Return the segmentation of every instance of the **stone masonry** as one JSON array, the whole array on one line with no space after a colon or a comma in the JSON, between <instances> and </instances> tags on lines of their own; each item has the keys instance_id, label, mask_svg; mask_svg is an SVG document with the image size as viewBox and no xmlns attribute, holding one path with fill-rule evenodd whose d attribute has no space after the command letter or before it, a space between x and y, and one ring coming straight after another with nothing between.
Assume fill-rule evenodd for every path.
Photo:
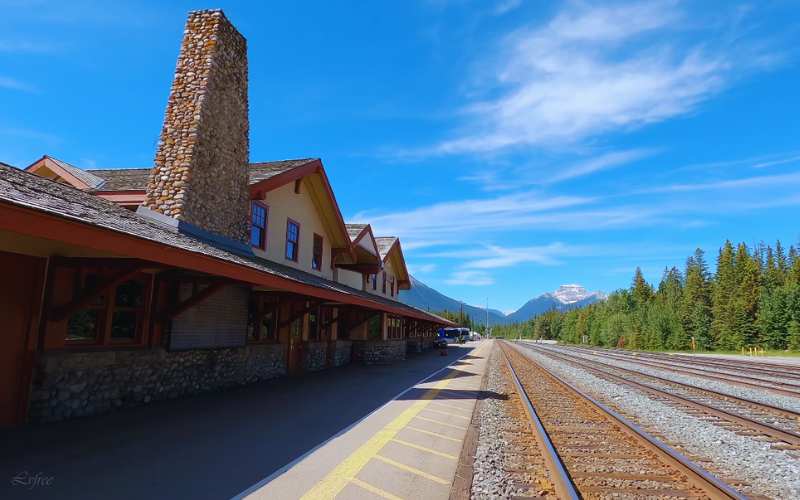
<instances>
[{"instance_id":1,"label":"stone masonry","mask_svg":"<svg viewBox=\"0 0 800 500\"><path fill-rule=\"evenodd\" d=\"M244 243L248 242L249 200L249 159L248 72L246 40L227 19L220 9L190 12L186 27L154 164L149 180L144 206L207 231Z\"/></svg>"},{"instance_id":2,"label":"stone masonry","mask_svg":"<svg viewBox=\"0 0 800 500\"><path fill-rule=\"evenodd\" d=\"M333 345L332 362L333 366L340 366L352 363L352 349L353 341L347 340L334 340Z\"/></svg>"},{"instance_id":3,"label":"stone masonry","mask_svg":"<svg viewBox=\"0 0 800 500\"><path fill-rule=\"evenodd\" d=\"M37 359L30 401L29 422L59 421L70 418L96 415L122 408L211 391L222 388L252 383L285 374L285 359L286 346L282 344L263 344L231 349L211 350L167 351L162 349L79 352L63 350L41 352Z\"/></svg>"},{"instance_id":4,"label":"stone masonry","mask_svg":"<svg viewBox=\"0 0 800 500\"><path fill-rule=\"evenodd\" d=\"M406 340L377 340L375 341L354 341L354 355L356 363L368 365L388 365L398 361L402 361L406 359Z\"/></svg>"},{"instance_id":5,"label":"stone masonry","mask_svg":"<svg viewBox=\"0 0 800 500\"><path fill-rule=\"evenodd\" d=\"M326 369L327 347L327 342L315 341L305 341L303 348L303 356L302 365L303 371L316 371Z\"/></svg>"}]
</instances>

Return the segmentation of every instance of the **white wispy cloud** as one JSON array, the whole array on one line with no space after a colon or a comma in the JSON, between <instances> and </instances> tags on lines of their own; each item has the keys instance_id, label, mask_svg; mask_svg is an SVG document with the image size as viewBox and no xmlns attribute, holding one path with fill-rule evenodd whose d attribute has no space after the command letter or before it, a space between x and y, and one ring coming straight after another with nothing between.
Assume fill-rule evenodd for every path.
<instances>
[{"instance_id":1,"label":"white wispy cloud","mask_svg":"<svg viewBox=\"0 0 800 500\"><path fill-rule=\"evenodd\" d=\"M57 49L56 45L47 42L35 41L37 42L25 41L20 41L4 39L0 39L0 52L27 52L40 53L51 52Z\"/></svg>"},{"instance_id":2,"label":"white wispy cloud","mask_svg":"<svg viewBox=\"0 0 800 500\"><path fill-rule=\"evenodd\" d=\"M482 286L490 285L494 283L493 278L483 271L459 271L453 273L449 279L445 280L445 283L451 285L459 285Z\"/></svg>"},{"instance_id":3,"label":"white wispy cloud","mask_svg":"<svg viewBox=\"0 0 800 500\"><path fill-rule=\"evenodd\" d=\"M737 57L731 47L706 44L684 45L677 33L687 20L678 1L650 1L621 4L602 5L574 2L544 26L522 29L512 34L504 41L500 66L495 71L497 89L480 89L495 92L500 96L473 103L466 111L472 119L471 130L459 138L441 143L438 147L439 153L490 152L513 146L530 145L540 146L569 143L608 132L628 129L693 112L698 104L726 88L732 76L755 64L764 64L765 59L749 54L758 61L747 60L742 50Z\"/></svg>"},{"instance_id":4,"label":"white wispy cloud","mask_svg":"<svg viewBox=\"0 0 800 500\"><path fill-rule=\"evenodd\" d=\"M430 274L436 270L436 264L429 264L419 265L407 264L407 267L409 274L417 276L420 275Z\"/></svg>"},{"instance_id":5,"label":"white wispy cloud","mask_svg":"<svg viewBox=\"0 0 800 500\"><path fill-rule=\"evenodd\" d=\"M35 87L19 80L14 79L2 76L0 76L0 87L2 87L29 92L35 91Z\"/></svg>"}]
</instances>

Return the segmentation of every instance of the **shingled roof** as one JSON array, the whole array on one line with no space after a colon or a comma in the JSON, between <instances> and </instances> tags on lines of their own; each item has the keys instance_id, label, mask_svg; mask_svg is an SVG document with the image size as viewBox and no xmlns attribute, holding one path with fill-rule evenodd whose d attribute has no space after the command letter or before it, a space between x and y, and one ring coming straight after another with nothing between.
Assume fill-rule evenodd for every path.
<instances>
[{"instance_id":1,"label":"shingled roof","mask_svg":"<svg viewBox=\"0 0 800 500\"><path fill-rule=\"evenodd\" d=\"M71 168L106 182L94 191L123 191L146 190L151 168L117 169L101 169L83 170L71 166ZM287 160L268 162L250 163L250 186L254 184L305 165L319 159L315 158ZM80 178L76 172L72 174Z\"/></svg>"},{"instance_id":2,"label":"shingled roof","mask_svg":"<svg viewBox=\"0 0 800 500\"><path fill-rule=\"evenodd\" d=\"M106 180L105 183L93 191L115 191L146 190L151 169L102 169L85 171Z\"/></svg>"},{"instance_id":3,"label":"shingled roof","mask_svg":"<svg viewBox=\"0 0 800 500\"><path fill-rule=\"evenodd\" d=\"M91 172L72 165L57 159L49 156L44 156L68 172L76 178L91 188L96 188L105 182L105 179L100 176L96 175Z\"/></svg>"},{"instance_id":4,"label":"shingled roof","mask_svg":"<svg viewBox=\"0 0 800 500\"><path fill-rule=\"evenodd\" d=\"M375 240L377 245L377 249L381 258L381 259L385 260L386 256L392 247L399 238L392 236L390 237L376 237Z\"/></svg>"},{"instance_id":5,"label":"shingled roof","mask_svg":"<svg viewBox=\"0 0 800 500\"><path fill-rule=\"evenodd\" d=\"M221 249L178 232L176 228L128 210L103 198L74 189L69 186L0 163L0 203L7 203L70 220L151 241L170 247L204 255L292 281L331 291L362 298L386 307L402 310L414 315L428 317L432 321L450 323L446 320L428 312L402 303L375 295L281 264L257 257L245 257Z\"/></svg>"},{"instance_id":6,"label":"shingled roof","mask_svg":"<svg viewBox=\"0 0 800 500\"><path fill-rule=\"evenodd\" d=\"M355 241L355 240L367 226L369 224L345 224L346 228L351 241Z\"/></svg>"}]
</instances>

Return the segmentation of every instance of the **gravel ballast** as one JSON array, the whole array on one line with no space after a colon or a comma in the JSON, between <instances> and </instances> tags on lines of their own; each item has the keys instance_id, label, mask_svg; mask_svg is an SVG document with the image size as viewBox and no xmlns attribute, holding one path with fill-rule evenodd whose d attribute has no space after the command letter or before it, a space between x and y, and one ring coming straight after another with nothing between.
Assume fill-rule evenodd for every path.
<instances>
[{"instance_id":1,"label":"gravel ballast","mask_svg":"<svg viewBox=\"0 0 800 500\"><path fill-rule=\"evenodd\" d=\"M794 500L800 498L800 461L794 452L770 449L770 444L739 435L684 413L677 409L649 398L635 389L597 378L584 370L553 359L523 347L520 351L546 368L618 410L626 413L639 426L655 430L667 440L681 443L684 447L679 451L685 454L706 457L712 461L700 466L714 472L717 476L744 480L752 485L738 487L744 494L758 493L776 500ZM686 381L695 385L696 379Z\"/></svg>"},{"instance_id":2,"label":"gravel ballast","mask_svg":"<svg viewBox=\"0 0 800 500\"><path fill-rule=\"evenodd\" d=\"M639 372L698 387L720 392L734 396L794 411L800 412L800 398L779 394L765 390L761 390L713 380L705 379L699 376L692 376L676 373L672 371L651 368L634 363L611 359L592 355L593 354L571 350L562 350L557 347L545 347L545 349L552 349L556 352L566 355L573 356Z\"/></svg>"}]
</instances>

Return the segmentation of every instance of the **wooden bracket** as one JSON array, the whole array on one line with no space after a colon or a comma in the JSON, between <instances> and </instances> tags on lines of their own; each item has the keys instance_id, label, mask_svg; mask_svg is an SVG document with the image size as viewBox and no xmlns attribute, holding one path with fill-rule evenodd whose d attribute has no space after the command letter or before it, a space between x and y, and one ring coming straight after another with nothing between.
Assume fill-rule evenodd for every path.
<instances>
[{"instance_id":1,"label":"wooden bracket","mask_svg":"<svg viewBox=\"0 0 800 500\"><path fill-rule=\"evenodd\" d=\"M230 285L230 283L221 282L212 284L171 308L158 314L154 323L161 325L194 307Z\"/></svg>"},{"instance_id":2,"label":"wooden bracket","mask_svg":"<svg viewBox=\"0 0 800 500\"><path fill-rule=\"evenodd\" d=\"M299 311L293 312L290 317L283 321L279 323L279 328L283 328L289 325L294 321L308 313L312 311L324 303L323 301L317 301L319 302L314 302L309 306Z\"/></svg>"},{"instance_id":3,"label":"wooden bracket","mask_svg":"<svg viewBox=\"0 0 800 500\"><path fill-rule=\"evenodd\" d=\"M77 293L72 300L61 306L53 309L50 319L56 322L62 321L70 316L74 313L83 308L102 295L107 293L112 289L132 276L140 272L145 268L140 261L137 260L122 267L114 273L103 277L96 285L89 289ZM107 300L113 300L113 297L108 296Z\"/></svg>"},{"instance_id":4,"label":"wooden bracket","mask_svg":"<svg viewBox=\"0 0 800 500\"><path fill-rule=\"evenodd\" d=\"M351 308L345 312L342 312L340 307L341 310L337 311L337 316L333 318L327 322L322 324L319 328L326 328L333 324L350 316L358 310L357 308Z\"/></svg>"}]
</instances>

